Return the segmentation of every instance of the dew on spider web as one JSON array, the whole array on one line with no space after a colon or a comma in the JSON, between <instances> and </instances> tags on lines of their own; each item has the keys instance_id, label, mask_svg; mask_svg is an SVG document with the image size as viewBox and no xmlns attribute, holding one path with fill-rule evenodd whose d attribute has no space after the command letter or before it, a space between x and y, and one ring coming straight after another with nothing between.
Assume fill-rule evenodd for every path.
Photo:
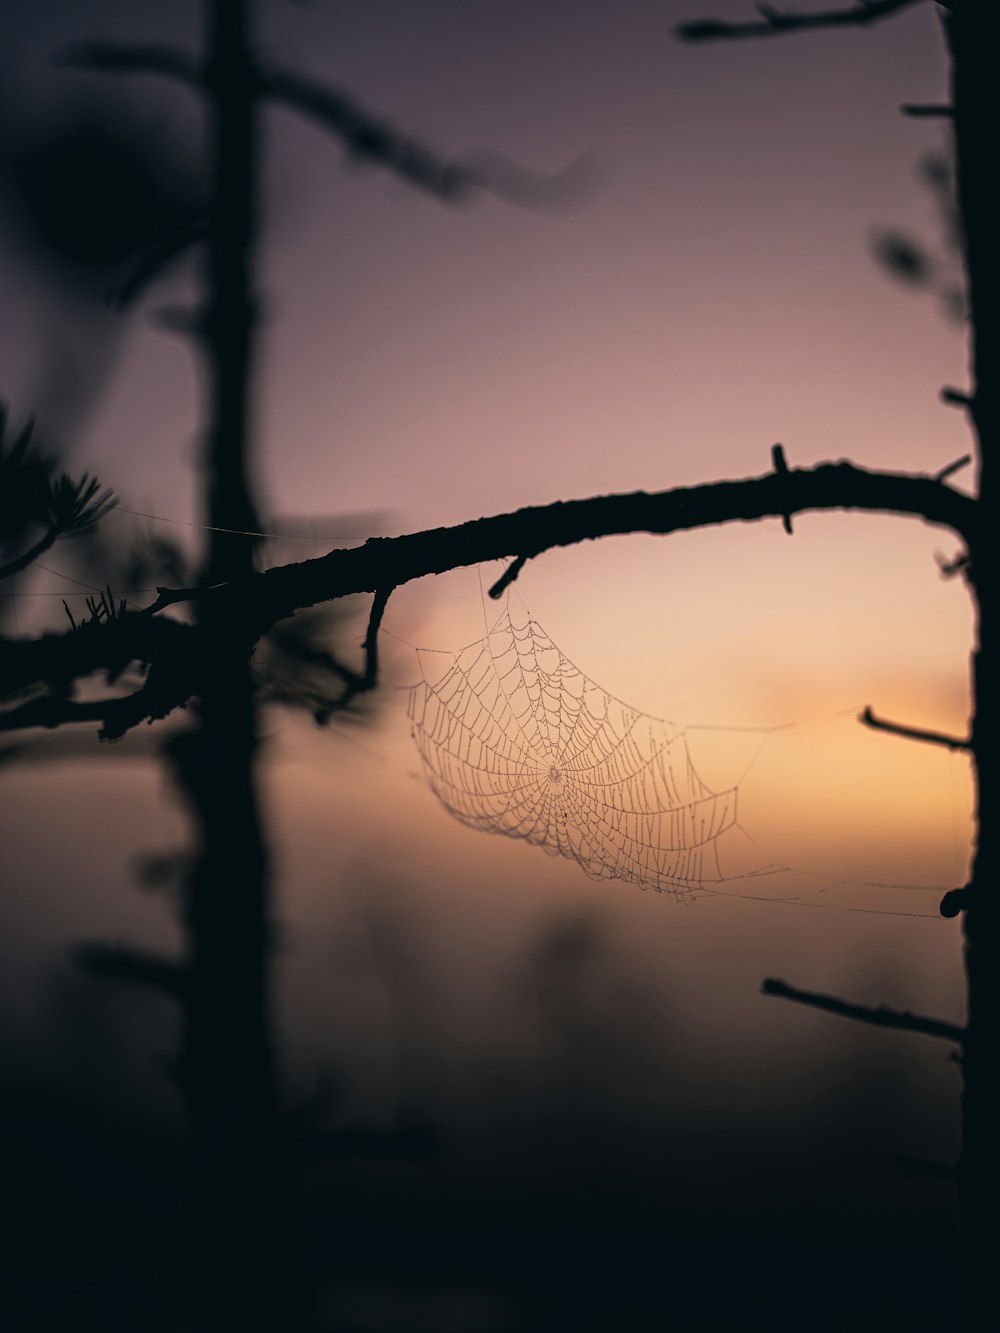
<instances>
[{"instance_id":1,"label":"dew on spider web","mask_svg":"<svg viewBox=\"0 0 1000 1333\"><path fill-rule=\"evenodd\" d=\"M538 844L549 854L574 860L591 878L615 878L684 898L721 879L718 839L736 824L737 787L712 791L696 772L682 727L644 714L598 686L569 661L533 618L516 625L507 610L485 637L461 649L440 676L424 676L409 692L409 719L428 784L447 811L469 827Z\"/></svg>"}]
</instances>

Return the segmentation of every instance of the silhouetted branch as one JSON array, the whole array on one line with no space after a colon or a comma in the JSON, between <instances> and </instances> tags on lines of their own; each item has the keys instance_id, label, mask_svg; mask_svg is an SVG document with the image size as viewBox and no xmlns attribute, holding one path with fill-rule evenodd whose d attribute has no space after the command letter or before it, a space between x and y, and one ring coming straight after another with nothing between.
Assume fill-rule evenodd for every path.
<instances>
[{"instance_id":1,"label":"silhouetted branch","mask_svg":"<svg viewBox=\"0 0 1000 1333\"><path fill-rule=\"evenodd\" d=\"M940 397L943 402L949 405L958 406L966 409L972 406L972 397L967 393L951 386L944 386L940 391Z\"/></svg>"},{"instance_id":2,"label":"silhouetted branch","mask_svg":"<svg viewBox=\"0 0 1000 1333\"><path fill-rule=\"evenodd\" d=\"M0 566L0 578L11 577L27 568L40 556L53 546L61 534L61 530L57 526L53 526L27 550L4 565Z\"/></svg>"},{"instance_id":3,"label":"silhouetted branch","mask_svg":"<svg viewBox=\"0 0 1000 1333\"><path fill-rule=\"evenodd\" d=\"M184 51L159 44L129 44L81 41L64 45L54 54L54 63L65 66L85 68L103 72L117 72L129 74L154 74L172 78L196 87L202 82L202 73L196 60Z\"/></svg>"},{"instance_id":4,"label":"silhouetted branch","mask_svg":"<svg viewBox=\"0 0 1000 1333\"><path fill-rule=\"evenodd\" d=\"M292 72L259 64L252 66L255 96L273 98L315 121L342 141L350 154L385 166L421 189L451 203L463 202L480 190L522 206L543 207L563 204L579 195L592 176L585 158L578 158L559 173L549 175L532 171L495 152L482 151L462 159L447 159L363 108L341 91ZM59 63L101 71L159 75L174 78L198 89L206 78L194 59L182 51L159 45L135 45L99 42L72 44L58 55ZM200 238L200 234L184 237L184 245ZM133 294L131 281L127 288L128 300Z\"/></svg>"},{"instance_id":5,"label":"silhouetted branch","mask_svg":"<svg viewBox=\"0 0 1000 1333\"><path fill-rule=\"evenodd\" d=\"M783 477L788 475L789 471L783 447L779 442L772 447L772 460L775 472L779 476ZM793 531L790 513L786 510L782 515L783 528L788 535L793 535Z\"/></svg>"},{"instance_id":6,"label":"silhouetted branch","mask_svg":"<svg viewBox=\"0 0 1000 1333\"><path fill-rule=\"evenodd\" d=\"M900 111L903 115L913 118L953 118L955 109L949 105L933 104L901 104Z\"/></svg>"},{"instance_id":7,"label":"silhouetted branch","mask_svg":"<svg viewBox=\"0 0 1000 1333\"><path fill-rule=\"evenodd\" d=\"M40 728L51 729L71 724L100 722L99 739L107 741L118 740L139 723L151 723L165 717L176 708L185 706L197 691L189 685L184 687L185 671L161 671L154 685L152 675L140 689L128 695L98 700L77 701L61 695L55 695L32 699L8 710L0 711L0 732ZM161 684L161 678L169 682L165 689Z\"/></svg>"},{"instance_id":8,"label":"silhouetted branch","mask_svg":"<svg viewBox=\"0 0 1000 1333\"><path fill-rule=\"evenodd\" d=\"M679 25L676 31L682 40L691 41L721 40L764 37L804 30L850 26L865 26L891 16L923 0L860 0L857 4L805 14L788 11L781 11L762 3L756 6L761 19L735 23L712 19L690 21ZM952 8L951 0L938 0L944 7Z\"/></svg>"},{"instance_id":9,"label":"silhouetted branch","mask_svg":"<svg viewBox=\"0 0 1000 1333\"><path fill-rule=\"evenodd\" d=\"M376 688L378 673L378 631L392 589L378 591L373 599L366 636L363 642L364 664L361 670L355 670L338 659L318 638L310 625L300 628L297 621L279 624L269 631L268 639L281 655L301 668L313 669L289 684L282 673L279 660L277 667L266 655L258 674L258 681L263 687L263 697L268 701L309 708L319 725L325 725L333 714L345 711L360 697ZM336 677L344 688L339 695L332 696L323 680L323 675Z\"/></svg>"},{"instance_id":10,"label":"silhouetted branch","mask_svg":"<svg viewBox=\"0 0 1000 1333\"><path fill-rule=\"evenodd\" d=\"M526 560L547 550L609 535L639 532L662 534L739 521L748 522L815 510L852 509L913 515L951 528L968 540L977 530L975 500L927 476L869 472L848 462L653 493L639 492L556 503L407 536L370 539L363 546L257 574L238 588L222 589L210 596L251 599L268 624L302 606L353 592L363 592L468 565L504 558L514 549Z\"/></svg>"},{"instance_id":11,"label":"silhouetted branch","mask_svg":"<svg viewBox=\"0 0 1000 1333\"><path fill-rule=\"evenodd\" d=\"M494 600L498 600L506 589L516 580L527 561L527 557L519 556L512 562L497 581L488 589L488 596Z\"/></svg>"},{"instance_id":12,"label":"silhouetted branch","mask_svg":"<svg viewBox=\"0 0 1000 1333\"><path fill-rule=\"evenodd\" d=\"M914 1032L962 1044L964 1040L964 1029L944 1021L915 1015L907 1011L895 1011L882 1006L876 1008L848 1003L833 997L796 989L779 980L766 978L761 987L762 994L790 1000L860 1022L893 1029Z\"/></svg>"},{"instance_id":13,"label":"silhouetted branch","mask_svg":"<svg viewBox=\"0 0 1000 1333\"><path fill-rule=\"evenodd\" d=\"M953 919L970 905L971 897L970 886L966 885L960 888L949 890L943 897L939 905L939 911L941 916L946 919Z\"/></svg>"},{"instance_id":14,"label":"silhouetted branch","mask_svg":"<svg viewBox=\"0 0 1000 1333\"><path fill-rule=\"evenodd\" d=\"M366 663L363 679L364 689L373 689L377 682L378 666L378 654L377 650L378 634L386 607L393 587L376 591L371 608L368 628L364 644Z\"/></svg>"},{"instance_id":15,"label":"silhouetted branch","mask_svg":"<svg viewBox=\"0 0 1000 1333\"><path fill-rule=\"evenodd\" d=\"M74 962L79 969L96 978L127 983L167 993L176 998L183 991L184 973L177 963L154 953L129 947L99 943L84 943L75 947L72 954Z\"/></svg>"},{"instance_id":16,"label":"silhouetted branch","mask_svg":"<svg viewBox=\"0 0 1000 1333\"><path fill-rule=\"evenodd\" d=\"M97 671L105 671L116 677L132 660L144 663L194 661L199 636L194 627L170 618L151 618L143 613L128 611L111 623L87 621L70 630L46 633L37 639L17 638L0 638L0 694L13 696L43 682L54 690Z\"/></svg>"},{"instance_id":17,"label":"silhouetted branch","mask_svg":"<svg viewBox=\"0 0 1000 1333\"><path fill-rule=\"evenodd\" d=\"M942 481L953 475L967 466L972 463L972 454L965 454L938 471L934 476L936 481Z\"/></svg>"},{"instance_id":18,"label":"silhouetted branch","mask_svg":"<svg viewBox=\"0 0 1000 1333\"><path fill-rule=\"evenodd\" d=\"M351 154L385 165L420 188L449 202L461 202L480 189L521 205L536 206L562 202L577 193L587 174L584 163L579 158L562 172L549 176L528 170L497 153L483 152L462 160L447 160L385 121L366 112L341 91L279 68L257 69L261 91L314 120L339 138Z\"/></svg>"},{"instance_id":19,"label":"silhouetted branch","mask_svg":"<svg viewBox=\"0 0 1000 1333\"><path fill-rule=\"evenodd\" d=\"M739 521L747 522L811 511L849 509L909 515L951 528L968 542L978 533L976 500L928 476L870 471L845 462L652 493L640 492L555 503L396 538L372 538L363 545L202 588L161 591L152 607L141 613L126 612L116 622L48 635L37 641L0 639L0 690L8 693L42 683L68 682L100 668L110 669L133 660L151 663L150 679L128 709L121 700L98 706L140 720L142 707L156 708L146 716L160 717L198 693L205 665L218 642L239 638L249 652L264 633L299 609L352 594L391 589L424 576L505 557L514 549L526 560L549 550L604 536L637 532L662 534ZM199 601L202 624L193 627L153 616L151 612L184 601ZM0 729L59 723L54 710L43 715L55 720L28 721L30 712L5 714ZM105 736L121 734L118 721L109 731L105 714L95 713L106 721Z\"/></svg>"},{"instance_id":20,"label":"silhouetted branch","mask_svg":"<svg viewBox=\"0 0 1000 1333\"><path fill-rule=\"evenodd\" d=\"M950 579L969 568L971 561L967 552L961 552L950 561L939 554L935 556L942 578Z\"/></svg>"},{"instance_id":21,"label":"silhouetted branch","mask_svg":"<svg viewBox=\"0 0 1000 1333\"><path fill-rule=\"evenodd\" d=\"M882 731L905 738L946 747L951 750L970 750L971 742L967 739L959 738L943 733L911 727L878 718L872 711L870 707L866 707L858 719L861 723L873 729Z\"/></svg>"}]
</instances>

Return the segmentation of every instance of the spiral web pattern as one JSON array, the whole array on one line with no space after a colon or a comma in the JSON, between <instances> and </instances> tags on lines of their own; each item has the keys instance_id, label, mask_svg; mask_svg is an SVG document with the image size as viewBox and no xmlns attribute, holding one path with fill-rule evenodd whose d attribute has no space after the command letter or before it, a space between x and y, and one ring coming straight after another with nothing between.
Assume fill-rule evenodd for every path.
<instances>
[{"instance_id":1,"label":"spiral web pattern","mask_svg":"<svg viewBox=\"0 0 1000 1333\"><path fill-rule=\"evenodd\" d=\"M421 679L410 691L408 716L426 777L437 798L454 817L474 829L521 839L576 862L591 878L615 878L686 899L704 885L722 881L717 848L719 837L736 823L736 787L715 793L701 780L692 763L683 728L642 713L602 689L572 664L532 618L514 625L507 611L484 638L463 648L440 677Z\"/></svg>"}]
</instances>

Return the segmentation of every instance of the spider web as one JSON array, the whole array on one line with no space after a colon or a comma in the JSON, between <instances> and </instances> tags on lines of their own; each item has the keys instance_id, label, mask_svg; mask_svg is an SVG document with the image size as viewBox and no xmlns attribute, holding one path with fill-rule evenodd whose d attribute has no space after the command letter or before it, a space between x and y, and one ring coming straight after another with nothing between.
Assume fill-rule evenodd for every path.
<instances>
[{"instance_id":1,"label":"spider web","mask_svg":"<svg viewBox=\"0 0 1000 1333\"><path fill-rule=\"evenodd\" d=\"M408 715L429 787L451 815L473 829L524 840L575 862L592 878L615 878L683 898L722 878L717 840L736 823L737 787L713 792L694 770L683 727L642 713L600 687L571 662L533 618L514 624L507 610L484 637L460 650L442 676L424 677L410 689Z\"/></svg>"}]
</instances>

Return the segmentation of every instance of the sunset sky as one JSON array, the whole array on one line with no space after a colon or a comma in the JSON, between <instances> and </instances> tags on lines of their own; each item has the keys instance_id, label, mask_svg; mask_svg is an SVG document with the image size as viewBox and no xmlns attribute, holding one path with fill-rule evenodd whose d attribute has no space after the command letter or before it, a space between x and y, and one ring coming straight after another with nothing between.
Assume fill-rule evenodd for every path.
<instances>
[{"instance_id":1,"label":"sunset sky","mask_svg":"<svg viewBox=\"0 0 1000 1333\"><path fill-rule=\"evenodd\" d=\"M934 200L918 173L921 156L944 145L937 123L901 117L899 105L945 97L942 39L930 4L873 28L746 44L685 47L672 34L683 18L748 16L745 0L317 0L309 5L270 0L258 5L260 44L272 59L332 84L449 157L491 148L544 173L584 156L589 184L571 207L538 212L486 196L453 210L374 169L345 163L341 147L289 112L267 108L258 448L263 520L272 532L314 515L339 534L361 512L387 536L561 499L762 474L777 440L794 466L847 457L868 467L936 472L970 447L961 413L938 403L940 386L965 384L965 337L931 294L893 282L872 254L879 228L913 234L950 269ZM941 579L935 556L956 554L949 536L909 520L835 514L796 518L791 539L777 521L667 537L620 537L544 555L527 566L512 592L587 676L650 715L748 731L691 731L691 756L712 787L741 786L732 865L791 865L791 872L685 906L457 825L427 790L408 732L405 690L386 689L377 725L316 730L274 714L267 780L285 929L283 1012L293 1078L304 1085L326 1060L347 1069L357 1106L376 1116L416 1088L431 1106L461 1106L469 1124L490 1120L474 1061L526 1078L532 1030L516 980L537 942L566 921L592 922L612 986L633 986L645 1025L668 1011L682 1031L668 1043L675 1114L718 1116L766 1083L754 1113L809 1118L837 1078L878 1067L895 1090L872 1094L885 1107L910 1097L927 1109L868 1150L885 1167L885 1213L914 1208L934 1231L938 1198L916 1204L890 1173L897 1149L945 1158L957 1121L957 1083L942 1056L756 996L762 976L958 1019L962 999L957 925L936 918L939 892L863 886L868 881L947 888L965 882L972 797L964 759L863 730L854 719L866 703L887 717L962 734L966 730L971 613L962 581ZM0 397L119 494L124 507L173 519L170 535L189 544L201 513L193 462L201 404L198 372L183 341L151 326L149 310L194 296L196 265L169 273L127 320L67 297L12 239L0 249ZM82 937L169 940L165 904L135 890L131 866L140 852L184 845L182 815L150 753L127 739L117 751L7 767L0 778L10 891L1 914L7 1042L52 1041L43 993L68 944ZM39 1L5 11L0 76L4 117L35 114L74 89L138 100L169 140L197 131L193 102L169 85L51 69L52 47L79 37L199 42L198 5ZM419 648L456 650L482 636L493 565L421 581L396 591L384 619L387 684L406 687L421 676ZM409 939L405 963L379 980L378 923ZM60 624L59 597L18 599L18 627ZM80 592L51 573L35 572L23 592ZM115 514L124 538L168 525ZM75 550L62 545L44 563L73 575ZM759 903L758 896L798 896L800 905Z\"/></svg>"}]
</instances>

